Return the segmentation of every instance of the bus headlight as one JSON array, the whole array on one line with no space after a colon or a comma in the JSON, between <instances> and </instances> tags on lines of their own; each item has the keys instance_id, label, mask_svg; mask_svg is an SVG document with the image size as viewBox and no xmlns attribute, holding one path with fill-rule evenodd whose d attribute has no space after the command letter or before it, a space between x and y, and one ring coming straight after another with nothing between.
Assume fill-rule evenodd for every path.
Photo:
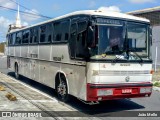
<instances>
[{"instance_id":1,"label":"bus headlight","mask_svg":"<svg viewBox=\"0 0 160 120\"><path fill-rule=\"evenodd\" d=\"M152 92L152 88L146 88L146 93L151 93Z\"/></svg>"},{"instance_id":2,"label":"bus headlight","mask_svg":"<svg viewBox=\"0 0 160 120\"><path fill-rule=\"evenodd\" d=\"M104 96L113 95L113 90L111 89L107 89L109 90L98 90L97 95L98 96Z\"/></svg>"},{"instance_id":3,"label":"bus headlight","mask_svg":"<svg viewBox=\"0 0 160 120\"><path fill-rule=\"evenodd\" d=\"M140 93L151 93L152 92L152 88L140 88Z\"/></svg>"},{"instance_id":4,"label":"bus headlight","mask_svg":"<svg viewBox=\"0 0 160 120\"><path fill-rule=\"evenodd\" d=\"M97 70L93 70L92 76L93 75L94 76L99 75L99 71Z\"/></svg>"}]
</instances>

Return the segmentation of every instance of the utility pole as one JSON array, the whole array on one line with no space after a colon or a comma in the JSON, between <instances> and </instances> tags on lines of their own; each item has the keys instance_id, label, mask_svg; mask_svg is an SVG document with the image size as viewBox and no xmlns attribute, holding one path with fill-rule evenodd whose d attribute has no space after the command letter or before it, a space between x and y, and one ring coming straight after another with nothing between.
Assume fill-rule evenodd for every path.
<instances>
[{"instance_id":1,"label":"utility pole","mask_svg":"<svg viewBox=\"0 0 160 120\"><path fill-rule=\"evenodd\" d=\"M156 45L156 49L155 60L155 73L157 70L157 47Z\"/></svg>"}]
</instances>

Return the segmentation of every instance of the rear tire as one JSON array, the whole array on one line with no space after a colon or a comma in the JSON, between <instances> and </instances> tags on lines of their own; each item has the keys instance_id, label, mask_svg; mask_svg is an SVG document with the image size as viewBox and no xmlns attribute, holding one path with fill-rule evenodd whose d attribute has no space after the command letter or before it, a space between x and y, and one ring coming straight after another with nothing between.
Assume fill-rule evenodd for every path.
<instances>
[{"instance_id":1,"label":"rear tire","mask_svg":"<svg viewBox=\"0 0 160 120\"><path fill-rule=\"evenodd\" d=\"M66 80L64 76L65 75L59 75L58 79L59 78L60 79L56 80L56 89L57 95L59 100L65 102L69 101L68 87L67 86Z\"/></svg>"},{"instance_id":2,"label":"rear tire","mask_svg":"<svg viewBox=\"0 0 160 120\"><path fill-rule=\"evenodd\" d=\"M19 79L19 69L17 63L15 65L15 78L18 79Z\"/></svg>"}]
</instances>

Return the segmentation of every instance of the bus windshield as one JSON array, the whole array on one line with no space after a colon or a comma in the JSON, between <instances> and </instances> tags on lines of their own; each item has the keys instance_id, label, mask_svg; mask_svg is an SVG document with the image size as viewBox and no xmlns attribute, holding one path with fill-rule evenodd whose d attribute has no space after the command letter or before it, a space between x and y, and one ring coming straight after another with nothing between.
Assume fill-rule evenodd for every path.
<instances>
[{"instance_id":1,"label":"bus windshield","mask_svg":"<svg viewBox=\"0 0 160 120\"><path fill-rule=\"evenodd\" d=\"M148 59L148 46L149 48L148 41L148 24L144 24L129 22L125 22L121 21L121 23L119 22L120 23L113 21L117 24L97 24L96 27L98 29L94 30L96 31L97 39L97 43L96 47L92 48L91 49L91 58L95 59L113 59L118 58L124 60L139 60ZM127 55L127 51L128 53L128 58Z\"/></svg>"}]
</instances>

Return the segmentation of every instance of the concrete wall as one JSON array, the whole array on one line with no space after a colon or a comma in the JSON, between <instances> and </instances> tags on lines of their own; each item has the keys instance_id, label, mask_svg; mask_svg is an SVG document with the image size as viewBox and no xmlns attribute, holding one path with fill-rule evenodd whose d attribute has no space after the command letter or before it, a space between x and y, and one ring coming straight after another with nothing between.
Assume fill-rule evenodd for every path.
<instances>
[{"instance_id":1,"label":"concrete wall","mask_svg":"<svg viewBox=\"0 0 160 120\"><path fill-rule=\"evenodd\" d=\"M153 42L152 49L152 58L154 63L155 63L155 59L156 49L157 46L157 54L158 52L157 57L157 64L159 64L160 66L160 25L158 26L153 26L152 33L153 36L152 37Z\"/></svg>"}]
</instances>

